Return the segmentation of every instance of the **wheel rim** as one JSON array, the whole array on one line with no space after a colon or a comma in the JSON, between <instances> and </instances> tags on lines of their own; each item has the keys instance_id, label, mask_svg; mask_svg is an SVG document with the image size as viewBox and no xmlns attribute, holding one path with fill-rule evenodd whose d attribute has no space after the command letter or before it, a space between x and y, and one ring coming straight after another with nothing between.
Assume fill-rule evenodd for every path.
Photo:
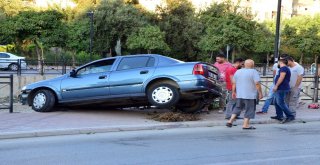
<instances>
[{"instance_id":1,"label":"wheel rim","mask_svg":"<svg viewBox=\"0 0 320 165\"><path fill-rule=\"evenodd\" d=\"M34 98L33 100L33 104L35 108L40 109L45 105L46 100L46 96L42 93L38 93Z\"/></svg>"},{"instance_id":2,"label":"wheel rim","mask_svg":"<svg viewBox=\"0 0 320 165\"><path fill-rule=\"evenodd\" d=\"M18 70L18 65L12 64L10 67L10 69L14 71Z\"/></svg>"},{"instance_id":3,"label":"wheel rim","mask_svg":"<svg viewBox=\"0 0 320 165\"><path fill-rule=\"evenodd\" d=\"M160 104L164 104L170 102L174 96L173 97L173 92L170 88L163 86L161 87L159 87L153 90L152 95L153 100L158 103Z\"/></svg>"}]
</instances>

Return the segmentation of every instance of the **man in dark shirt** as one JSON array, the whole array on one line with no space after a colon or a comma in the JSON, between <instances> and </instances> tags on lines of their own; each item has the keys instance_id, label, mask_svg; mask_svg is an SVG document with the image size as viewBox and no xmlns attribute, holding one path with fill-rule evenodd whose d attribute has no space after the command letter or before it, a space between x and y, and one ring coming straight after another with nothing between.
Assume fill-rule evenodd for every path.
<instances>
[{"instance_id":1,"label":"man in dark shirt","mask_svg":"<svg viewBox=\"0 0 320 165\"><path fill-rule=\"evenodd\" d=\"M270 117L273 119L275 119L281 121L282 124L294 120L295 118L292 112L288 107L288 106L285 102L285 98L288 93L290 90L290 85L289 85L291 74L290 70L287 66L288 62L286 59L280 59L279 62L280 69L277 71L279 72L276 77L275 80L275 85L273 89L273 90L275 93L275 100L276 116ZM283 112L286 116L286 119L284 119L283 114Z\"/></svg>"}]
</instances>

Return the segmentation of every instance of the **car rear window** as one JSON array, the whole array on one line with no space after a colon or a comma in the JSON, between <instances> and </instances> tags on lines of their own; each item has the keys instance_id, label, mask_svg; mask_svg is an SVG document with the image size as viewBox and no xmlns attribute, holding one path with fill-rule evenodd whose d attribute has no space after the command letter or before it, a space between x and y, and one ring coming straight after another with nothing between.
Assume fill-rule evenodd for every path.
<instances>
[{"instance_id":1,"label":"car rear window","mask_svg":"<svg viewBox=\"0 0 320 165\"><path fill-rule=\"evenodd\" d=\"M155 60L153 57L126 57L122 59L117 69L118 70L137 69L136 68L150 67L154 66Z\"/></svg>"}]
</instances>

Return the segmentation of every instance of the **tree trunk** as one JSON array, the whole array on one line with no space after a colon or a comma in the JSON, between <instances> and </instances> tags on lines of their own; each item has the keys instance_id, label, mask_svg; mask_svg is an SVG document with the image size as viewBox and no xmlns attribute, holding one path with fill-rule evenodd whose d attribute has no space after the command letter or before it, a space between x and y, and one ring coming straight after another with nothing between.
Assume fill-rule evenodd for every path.
<instances>
[{"instance_id":1,"label":"tree trunk","mask_svg":"<svg viewBox=\"0 0 320 165\"><path fill-rule=\"evenodd\" d=\"M147 53L150 54L151 54L151 50L147 50Z\"/></svg>"},{"instance_id":2,"label":"tree trunk","mask_svg":"<svg viewBox=\"0 0 320 165\"><path fill-rule=\"evenodd\" d=\"M236 53L236 48L233 48L232 55L232 60L231 58L232 64L234 62Z\"/></svg>"},{"instance_id":3,"label":"tree trunk","mask_svg":"<svg viewBox=\"0 0 320 165\"><path fill-rule=\"evenodd\" d=\"M35 38L34 43L36 48L36 52L38 59L38 68L40 69L40 73L42 74L44 73L43 60L43 50L41 46L37 40Z\"/></svg>"},{"instance_id":4,"label":"tree trunk","mask_svg":"<svg viewBox=\"0 0 320 165\"><path fill-rule=\"evenodd\" d=\"M304 54L302 52L301 54L299 64L302 65L303 63Z\"/></svg>"},{"instance_id":5,"label":"tree trunk","mask_svg":"<svg viewBox=\"0 0 320 165\"><path fill-rule=\"evenodd\" d=\"M75 63L76 59L75 58L75 53L76 55L75 51L72 51L72 67L75 68Z\"/></svg>"},{"instance_id":6,"label":"tree trunk","mask_svg":"<svg viewBox=\"0 0 320 165\"><path fill-rule=\"evenodd\" d=\"M210 59L209 63L214 63L212 59L213 57L213 51L211 51L210 55Z\"/></svg>"}]
</instances>

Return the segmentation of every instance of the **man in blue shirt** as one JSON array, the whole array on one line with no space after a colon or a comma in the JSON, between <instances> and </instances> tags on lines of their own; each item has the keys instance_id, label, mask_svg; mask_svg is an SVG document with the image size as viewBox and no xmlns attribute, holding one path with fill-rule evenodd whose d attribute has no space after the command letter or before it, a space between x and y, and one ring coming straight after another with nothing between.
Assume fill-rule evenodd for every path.
<instances>
[{"instance_id":1,"label":"man in blue shirt","mask_svg":"<svg viewBox=\"0 0 320 165\"><path fill-rule=\"evenodd\" d=\"M270 117L273 119L275 119L281 121L281 123L284 123L289 122L295 119L295 118L292 112L288 107L289 106L285 103L285 99L290 90L290 85L289 85L291 74L290 70L287 66L288 62L287 59L280 59L279 62L280 70L279 68L278 73L275 79L275 85L273 89L275 98L275 100L276 116ZM284 119L283 114L283 112L286 116L286 119Z\"/></svg>"}]
</instances>

